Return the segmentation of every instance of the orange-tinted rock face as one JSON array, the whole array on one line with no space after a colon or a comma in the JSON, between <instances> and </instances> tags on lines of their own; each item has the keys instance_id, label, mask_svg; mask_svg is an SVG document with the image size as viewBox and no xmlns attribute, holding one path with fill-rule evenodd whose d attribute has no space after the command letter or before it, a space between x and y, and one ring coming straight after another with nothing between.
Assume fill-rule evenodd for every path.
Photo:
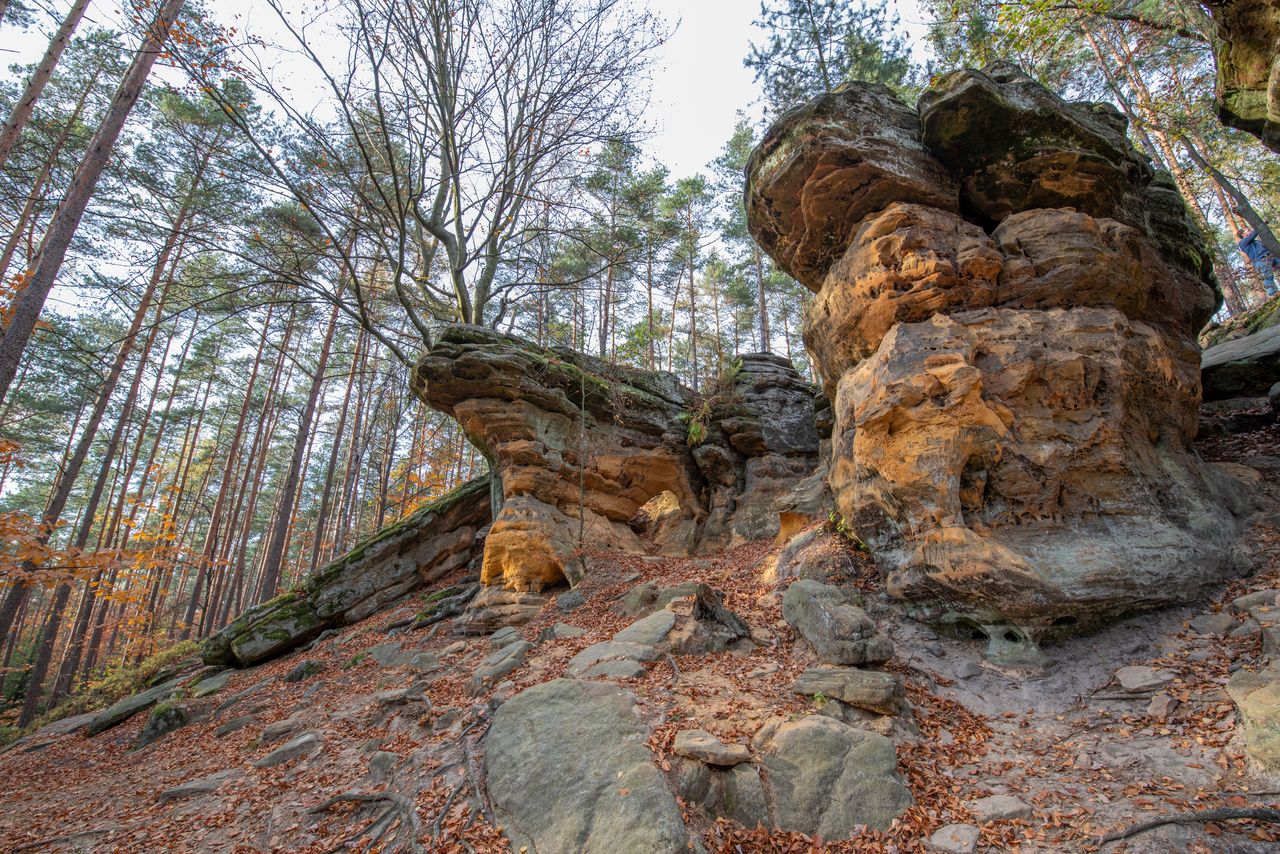
<instances>
[{"instance_id":1,"label":"orange-tinted rock face","mask_svg":"<svg viewBox=\"0 0 1280 854\"><path fill-rule=\"evenodd\" d=\"M501 500L485 544L481 581L516 591L537 591L575 578L583 571L582 548L641 552L649 547L666 554L682 554L776 535L779 514L772 504L815 468L819 441L814 420L815 393L784 360L762 355L744 357L741 371L710 410L701 444L690 447L688 420L698 404L673 376L608 365L583 354L546 350L482 328L457 326L446 329L415 369L414 390L431 406L454 417L487 458L501 485ZM663 524L647 530L636 519L641 508L660 495L664 503Z\"/></svg>"},{"instance_id":2,"label":"orange-tinted rock face","mask_svg":"<svg viewBox=\"0 0 1280 854\"><path fill-rule=\"evenodd\" d=\"M786 192L809 200L806 187L774 181L767 153L752 158L764 174L748 176L748 199L759 196L752 225L765 247L785 247L778 261L795 270L826 270L805 321L805 339L835 405L830 484L841 512L874 551L892 592L928 619L977 625L993 637L1009 634L1023 642L1189 597L1230 568L1235 524L1228 507L1232 485L1191 451L1200 392L1196 332L1219 303L1216 286L1206 271L1204 242L1167 195L1167 178L1153 173L1128 145L1119 115L1094 105L1069 105L1008 67L952 75L922 97L920 135L905 142L900 159L879 152L877 163L903 163L904 175L876 179L898 191L879 200L821 197L833 210L801 204L805 223L849 222L845 232L827 228L821 247L770 233L795 222L759 216L760 209L789 210ZM843 95L842 130L802 109L784 116L765 139L805 140L808 161L822 162L824 141L875 137L877 123L906 109L884 90L869 86ZM946 196L958 185L963 204L939 203L937 192L912 194L924 161L944 168ZM896 132L910 136L911 122L902 118Z\"/></svg>"}]
</instances>

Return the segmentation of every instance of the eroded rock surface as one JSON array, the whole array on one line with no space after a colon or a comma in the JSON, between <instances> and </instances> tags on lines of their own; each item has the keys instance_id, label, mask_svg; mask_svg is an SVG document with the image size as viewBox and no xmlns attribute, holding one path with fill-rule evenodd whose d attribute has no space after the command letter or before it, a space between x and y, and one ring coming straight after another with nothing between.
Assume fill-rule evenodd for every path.
<instances>
[{"instance_id":1,"label":"eroded rock surface","mask_svg":"<svg viewBox=\"0 0 1280 854\"><path fill-rule=\"evenodd\" d=\"M1203 0L1218 28L1216 41L1217 77L1217 99L1220 118L1226 125L1250 132L1275 151L1280 151L1280 83L1275 72L1280 61L1276 46L1280 38L1280 9L1271 0Z\"/></svg>"},{"instance_id":2,"label":"eroded rock surface","mask_svg":"<svg viewBox=\"0 0 1280 854\"><path fill-rule=\"evenodd\" d=\"M998 645L1032 647L1040 638L1095 625L1123 613L1184 600L1233 569L1232 483L1192 451L1200 393L1198 331L1221 302L1204 243L1165 174L1156 172L1127 142L1124 117L1105 105L1065 102L1009 65L947 75L921 97L917 116L882 87L852 84L783 116L767 134L749 165L747 196L753 234L773 256L817 294L805 318L805 338L833 404L834 427L830 482L840 513L872 549L893 593L926 620L974 625ZM842 167L864 191L827 191ZM925 189L923 176L944 175Z\"/></svg>"},{"instance_id":3,"label":"eroded rock surface","mask_svg":"<svg viewBox=\"0 0 1280 854\"><path fill-rule=\"evenodd\" d=\"M678 806L644 741L648 731L636 713L636 697L621 688L603 683L574 680L557 680L532 687L503 704L496 712L485 745L485 765L490 797L515 851L524 846L540 852L612 852L616 851L685 852L689 842Z\"/></svg>"},{"instance_id":4,"label":"eroded rock surface","mask_svg":"<svg viewBox=\"0 0 1280 854\"><path fill-rule=\"evenodd\" d=\"M578 545L640 553L649 548L668 554L687 554L776 535L779 526L774 502L788 494L816 465L819 440L815 412L816 393L786 360L764 354L744 356L720 389L701 400L670 375L611 365L586 355L562 349L545 349L480 327L454 326L445 329L414 371L414 390L429 405L456 418L488 460L500 483L500 502L483 551L482 582L516 591L537 591L579 578L584 571Z\"/></svg>"},{"instance_id":5,"label":"eroded rock surface","mask_svg":"<svg viewBox=\"0 0 1280 854\"><path fill-rule=\"evenodd\" d=\"M203 657L207 664L249 666L298 647L328 629L357 622L412 591L468 564L478 553L477 534L491 518L488 477L473 480L383 530L306 579L299 590L291 591L247 611L204 644Z\"/></svg>"}]
</instances>

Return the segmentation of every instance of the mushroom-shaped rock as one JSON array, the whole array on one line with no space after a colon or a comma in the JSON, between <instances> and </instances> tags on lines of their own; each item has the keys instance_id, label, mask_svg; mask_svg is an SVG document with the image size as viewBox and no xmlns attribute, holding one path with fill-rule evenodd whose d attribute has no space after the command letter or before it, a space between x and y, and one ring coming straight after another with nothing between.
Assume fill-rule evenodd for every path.
<instances>
[{"instance_id":1,"label":"mushroom-shaped rock","mask_svg":"<svg viewBox=\"0 0 1280 854\"><path fill-rule=\"evenodd\" d=\"M919 129L880 87L854 83L779 118L749 162L748 223L765 250L819 293L805 313L805 340L833 404L834 427L829 482L840 513L872 549L892 592L924 619L981 628L994 644L1033 650L1038 639L1099 624L1127 612L1184 601L1234 569L1236 488L1193 450L1200 393L1200 358L1194 335L1220 302L1206 246L1167 174L1155 172L1125 138L1125 120L1111 107L1064 101L1009 65L948 75L921 97ZM843 162L858 192L824 192ZM922 190L917 179L940 166L951 177Z\"/></svg>"},{"instance_id":2,"label":"mushroom-shaped rock","mask_svg":"<svg viewBox=\"0 0 1280 854\"><path fill-rule=\"evenodd\" d=\"M766 134L747 165L746 201L752 235L790 275L814 291L819 290L828 268L843 254L850 233L864 216L881 210L893 201L914 201L949 210L958 209L958 189L954 180L921 146L918 116L884 85L851 84L819 97L782 115Z\"/></svg>"}]
</instances>

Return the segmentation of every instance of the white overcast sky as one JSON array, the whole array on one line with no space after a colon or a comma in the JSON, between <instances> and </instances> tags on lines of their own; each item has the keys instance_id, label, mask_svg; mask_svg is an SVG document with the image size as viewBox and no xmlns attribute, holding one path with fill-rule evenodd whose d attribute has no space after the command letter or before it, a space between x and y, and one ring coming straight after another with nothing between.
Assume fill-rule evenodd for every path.
<instances>
[{"instance_id":1,"label":"white overcast sky","mask_svg":"<svg viewBox=\"0 0 1280 854\"><path fill-rule=\"evenodd\" d=\"M759 11L759 0L634 0L639 5L646 5L675 28L672 37L661 49L654 69L649 122L655 132L647 147L654 158L667 165L675 176L689 175L702 169L715 157L730 134L738 111L758 112L758 92L750 71L742 65L751 41L761 36L751 25ZM206 5L223 23L262 37L269 43L279 36L270 25L275 15L259 0L214 0ZM8 27L0 29L0 65L7 67L14 62L33 62L44 48L48 37L33 29L24 35ZM889 0L910 40L918 46L924 34L924 16L915 0ZM90 9L90 20L97 25L118 26L120 11L116 0L95 0ZM303 89L308 85L304 74L292 74L287 60L276 70L281 80ZM69 5L69 0L36 0L60 16ZM296 2L298 11L315 7L315 2ZM46 32L57 25L51 14Z\"/></svg>"}]
</instances>

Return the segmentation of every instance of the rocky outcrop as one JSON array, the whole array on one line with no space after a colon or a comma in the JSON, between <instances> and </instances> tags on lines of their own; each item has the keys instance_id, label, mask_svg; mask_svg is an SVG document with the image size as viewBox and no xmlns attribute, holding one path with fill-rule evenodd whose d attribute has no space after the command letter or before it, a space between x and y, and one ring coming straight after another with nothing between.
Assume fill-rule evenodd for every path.
<instances>
[{"instance_id":1,"label":"rocky outcrop","mask_svg":"<svg viewBox=\"0 0 1280 854\"><path fill-rule=\"evenodd\" d=\"M1228 507L1233 485L1192 451L1200 393L1198 331L1220 303L1205 244L1165 175L1154 171L1126 140L1124 118L1110 106L1064 102L1009 65L947 75L921 97L915 114L882 87L852 83L778 119L749 163L746 195L752 232L781 265L817 293L805 320L805 338L834 406L830 483L839 511L874 552L892 594L908 601L917 617L974 627L1000 643L1032 645L1042 637L1089 627L1125 612L1181 601L1230 570L1235 524ZM827 192L838 173L848 176L845 192Z\"/></svg>"},{"instance_id":2,"label":"rocky outcrop","mask_svg":"<svg viewBox=\"0 0 1280 854\"><path fill-rule=\"evenodd\" d=\"M1203 354L1202 371L1205 400L1224 400L1233 398L1265 396L1280 379L1280 326L1270 326L1252 334L1220 343L1207 349Z\"/></svg>"},{"instance_id":3,"label":"rocky outcrop","mask_svg":"<svg viewBox=\"0 0 1280 854\"><path fill-rule=\"evenodd\" d=\"M1219 115L1224 124L1251 133L1275 151L1280 151L1280 77L1276 71L1280 61L1276 47L1280 41L1280 9L1271 0L1203 0L1217 26L1215 49L1217 61L1217 100Z\"/></svg>"},{"instance_id":4,"label":"rocky outcrop","mask_svg":"<svg viewBox=\"0 0 1280 854\"><path fill-rule=\"evenodd\" d=\"M478 535L491 518L489 481L487 477L469 482L383 530L306 579L300 587L251 609L206 641L202 655L207 664L248 666L292 650L328 629L357 622L416 589L468 564L479 553Z\"/></svg>"},{"instance_id":5,"label":"rocky outcrop","mask_svg":"<svg viewBox=\"0 0 1280 854\"><path fill-rule=\"evenodd\" d=\"M481 327L453 326L445 329L414 371L414 390L428 405L457 419L474 445L486 456L500 486L494 522L483 551L482 582L515 591L536 592L582 575L581 544L638 553L652 547L667 554L685 554L776 534L779 525L773 502L789 492L816 464L818 441L814 412L816 394L785 360L766 355L746 356L711 395L700 399L670 375L613 365L564 349L545 349Z\"/></svg>"}]
</instances>

